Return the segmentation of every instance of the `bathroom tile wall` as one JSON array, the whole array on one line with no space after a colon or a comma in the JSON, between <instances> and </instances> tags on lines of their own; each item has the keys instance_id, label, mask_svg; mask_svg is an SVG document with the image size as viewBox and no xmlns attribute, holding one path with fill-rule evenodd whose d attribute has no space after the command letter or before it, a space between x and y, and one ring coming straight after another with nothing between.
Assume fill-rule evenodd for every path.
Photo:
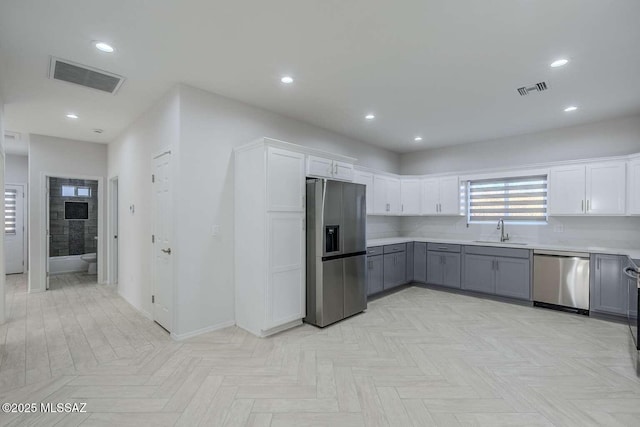
<instances>
[{"instance_id":1,"label":"bathroom tile wall","mask_svg":"<svg viewBox=\"0 0 640 427\"><path fill-rule=\"evenodd\" d=\"M58 178L51 177L50 183L50 257L59 256L78 255L96 252L97 244L96 240L98 228L98 181ZM65 201L82 202L87 202L89 210L89 220L65 220L64 209ZM62 186L91 187L91 198L75 197L62 197Z\"/></svg>"}]
</instances>

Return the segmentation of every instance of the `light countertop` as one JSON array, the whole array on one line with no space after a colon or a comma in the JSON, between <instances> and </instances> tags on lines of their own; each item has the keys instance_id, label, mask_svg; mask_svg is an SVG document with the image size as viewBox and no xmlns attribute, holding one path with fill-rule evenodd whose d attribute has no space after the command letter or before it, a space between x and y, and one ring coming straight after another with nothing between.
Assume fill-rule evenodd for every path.
<instances>
[{"instance_id":1,"label":"light countertop","mask_svg":"<svg viewBox=\"0 0 640 427\"><path fill-rule=\"evenodd\" d=\"M619 255L624 255L634 259L640 259L640 248L624 248L597 246L585 246L558 244L528 243L526 245L509 243L493 242L482 242L471 240L419 237L394 237L390 238L371 239L367 240L367 246L369 247L411 242L423 242L449 244L484 246L512 248L566 251L582 252L606 254Z\"/></svg>"}]
</instances>

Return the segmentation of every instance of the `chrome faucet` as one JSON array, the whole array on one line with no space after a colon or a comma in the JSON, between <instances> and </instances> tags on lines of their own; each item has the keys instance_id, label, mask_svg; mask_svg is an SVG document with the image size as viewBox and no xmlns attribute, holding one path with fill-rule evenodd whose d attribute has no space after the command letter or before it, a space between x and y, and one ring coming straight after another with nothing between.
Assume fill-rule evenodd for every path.
<instances>
[{"instance_id":1,"label":"chrome faucet","mask_svg":"<svg viewBox=\"0 0 640 427\"><path fill-rule=\"evenodd\" d=\"M500 242L504 242L509 240L509 235L507 232L506 237L504 232L505 227L503 218L500 218L498 222L497 229L500 230L501 230Z\"/></svg>"}]
</instances>

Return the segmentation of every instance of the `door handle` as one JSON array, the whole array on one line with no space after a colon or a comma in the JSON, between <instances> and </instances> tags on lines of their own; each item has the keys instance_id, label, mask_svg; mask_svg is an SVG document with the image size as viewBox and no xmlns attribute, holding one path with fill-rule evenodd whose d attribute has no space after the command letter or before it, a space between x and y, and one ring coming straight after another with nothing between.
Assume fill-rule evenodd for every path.
<instances>
[{"instance_id":1,"label":"door handle","mask_svg":"<svg viewBox=\"0 0 640 427\"><path fill-rule=\"evenodd\" d=\"M161 249L162 252L167 254L170 255L172 251L171 252L171 248L167 248L169 249Z\"/></svg>"}]
</instances>

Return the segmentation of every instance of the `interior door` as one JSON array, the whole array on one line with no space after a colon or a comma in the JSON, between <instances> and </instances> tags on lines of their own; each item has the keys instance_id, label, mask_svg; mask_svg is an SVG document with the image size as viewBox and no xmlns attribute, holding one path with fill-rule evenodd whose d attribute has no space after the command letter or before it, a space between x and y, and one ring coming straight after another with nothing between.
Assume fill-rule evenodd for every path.
<instances>
[{"instance_id":1,"label":"interior door","mask_svg":"<svg viewBox=\"0 0 640 427\"><path fill-rule=\"evenodd\" d=\"M168 331L172 331L172 311L173 301L172 282L173 274L172 251L172 217L171 184L171 153L167 152L154 159L153 172L153 237L153 317L155 321Z\"/></svg>"},{"instance_id":2,"label":"interior door","mask_svg":"<svg viewBox=\"0 0 640 427\"><path fill-rule=\"evenodd\" d=\"M113 178L111 182L112 183L111 194L111 215L112 213L111 222L112 239L111 264L111 283L116 284L118 283L118 269L119 245L118 241L119 227L119 189L118 187L119 183L117 178Z\"/></svg>"},{"instance_id":3,"label":"interior door","mask_svg":"<svg viewBox=\"0 0 640 427\"><path fill-rule=\"evenodd\" d=\"M5 237L4 241L5 259L5 266L6 274L17 274L25 272L24 263L24 250L25 246L24 239L25 235L24 226L24 206L25 202L24 195L24 185L15 185L7 184L5 187Z\"/></svg>"}]
</instances>

